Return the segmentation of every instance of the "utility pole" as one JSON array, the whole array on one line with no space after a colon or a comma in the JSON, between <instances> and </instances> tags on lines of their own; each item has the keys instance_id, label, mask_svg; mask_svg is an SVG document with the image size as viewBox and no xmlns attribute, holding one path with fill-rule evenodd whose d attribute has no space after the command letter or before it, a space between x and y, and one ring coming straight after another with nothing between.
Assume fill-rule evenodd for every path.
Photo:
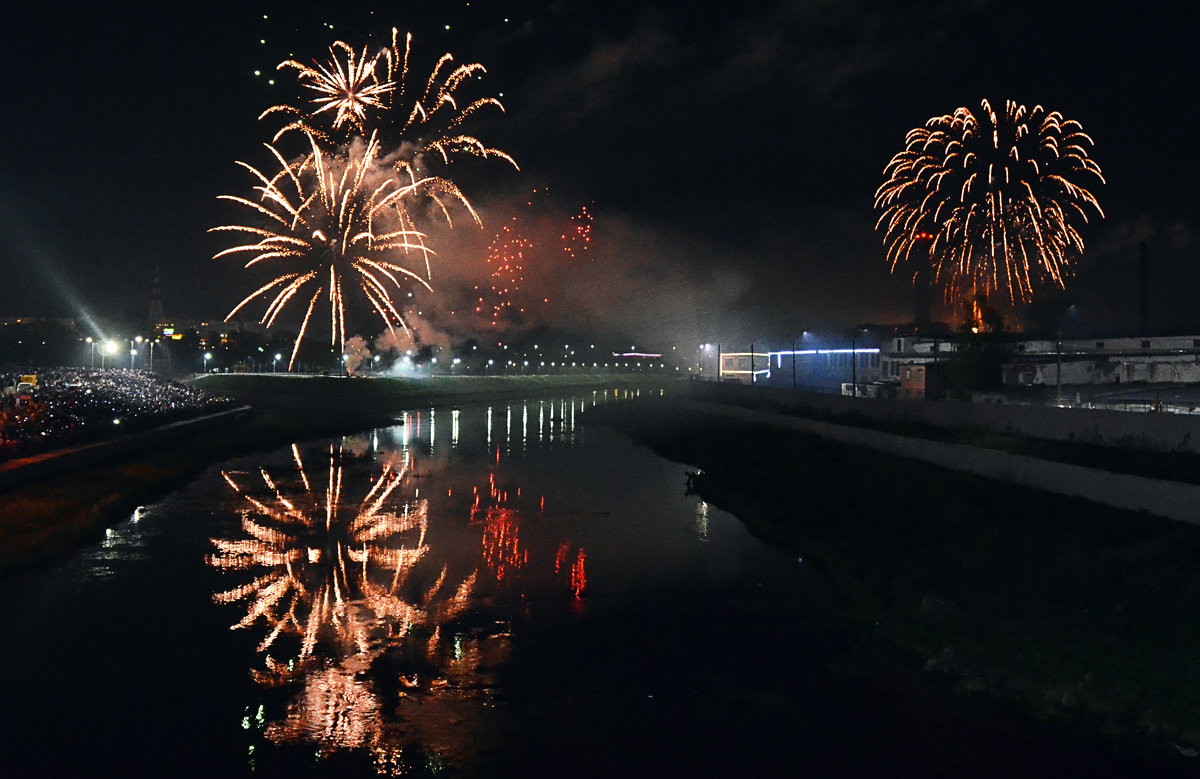
<instances>
[{"instance_id":1,"label":"utility pole","mask_svg":"<svg viewBox=\"0 0 1200 779\"><path fill-rule=\"evenodd\" d=\"M1056 405L1061 407L1062 403L1062 331L1060 327L1058 332L1056 362Z\"/></svg>"},{"instance_id":2,"label":"utility pole","mask_svg":"<svg viewBox=\"0 0 1200 779\"><path fill-rule=\"evenodd\" d=\"M797 388L796 377L796 361L797 357L795 340L793 338L792 345L792 388L794 392Z\"/></svg>"},{"instance_id":3,"label":"utility pole","mask_svg":"<svg viewBox=\"0 0 1200 779\"><path fill-rule=\"evenodd\" d=\"M852 397L857 397L857 370L856 347L856 338L857 332L856 330L852 337L852 347L851 351L852 369Z\"/></svg>"}]
</instances>

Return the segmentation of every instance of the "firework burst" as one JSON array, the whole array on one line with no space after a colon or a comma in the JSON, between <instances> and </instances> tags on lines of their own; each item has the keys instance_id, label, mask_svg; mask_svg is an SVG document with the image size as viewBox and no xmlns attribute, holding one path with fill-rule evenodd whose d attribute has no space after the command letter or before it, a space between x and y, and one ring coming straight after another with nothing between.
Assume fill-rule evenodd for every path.
<instances>
[{"instance_id":1,"label":"firework burst","mask_svg":"<svg viewBox=\"0 0 1200 779\"><path fill-rule=\"evenodd\" d=\"M378 57L368 57L365 47L359 55L345 42L337 41L330 48L330 58L328 64L315 63L315 67L306 66L291 59L281 63L279 69L291 68L297 72L298 81L316 94L311 100L314 105L313 118L330 111L333 115L332 126L337 130L349 125L362 133L368 110L385 110L390 94L395 88L395 82L380 78L376 72ZM293 114L300 114L295 108L277 106L269 110L264 116L277 111Z\"/></svg>"},{"instance_id":2,"label":"firework burst","mask_svg":"<svg viewBox=\"0 0 1200 779\"><path fill-rule=\"evenodd\" d=\"M881 213L875 228L881 232L892 272L906 264L918 278L927 260L933 282L943 287L947 302L971 302L1001 293L1012 303L1031 301L1035 288L1047 282L1060 287L1085 246L1078 229L1089 220L1089 214L1104 217L1100 205L1088 187L1104 181L1099 165L1088 156L1093 142L1078 122L1036 105L1033 110L1009 100L998 111L985 99L977 112L962 106L952 114L932 118L908 133L904 150L894 156L884 169L885 181L875 194L875 208Z\"/></svg>"},{"instance_id":3,"label":"firework burst","mask_svg":"<svg viewBox=\"0 0 1200 779\"><path fill-rule=\"evenodd\" d=\"M482 143L478 138L462 131L462 124L474 113L485 108L505 109L494 96L467 100L458 94L463 85L487 71L478 62L454 66L451 53L441 55L423 86L408 83L412 36L407 33L401 46L397 29L392 29L391 44L372 52L365 46L360 51L339 40L330 47L328 62L308 65L290 59L278 65L279 70L295 70L299 84L310 93L309 110L281 103L266 110L259 118L282 116L285 120L274 141L295 130L326 140L339 142L335 135L349 131L364 133L368 125L382 131L391 140L415 145L415 166L419 167L421 154L431 154L446 164L461 153L482 158L497 157L517 167L511 155Z\"/></svg>"},{"instance_id":4,"label":"firework burst","mask_svg":"<svg viewBox=\"0 0 1200 779\"><path fill-rule=\"evenodd\" d=\"M581 207L579 213L571 217L569 231L562 234L561 238L563 246L563 252L572 260L580 259L588 256L590 251L591 234L594 218L585 205Z\"/></svg>"},{"instance_id":5,"label":"firework burst","mask_svg":"<svg viewBox=\"0 0 1200 779\"><path fill-rule=\"evenodd\" d=\"M483 314L484 305L491 308L491 325L496 328L504 317L514 317L524 313L524 308L520 302L520 290L525 278L526 257L533 249L533 241L511 226L505 225L489 244L486 261L490 271L490 301L479 296L476 311ZM513 223L518 222L514 216Z\"/></svg>"},{"instance_id":6,"label":"firework burst","mask_svg":"<svg viewBox=\"0 0 1200 779\"><path fill-rule=\"evenodd\" d=\"M219 196L249 210L257 224L218 226L210 230L248 234L253 240L219 252L216 258L232 254L250 254L246 268L265 263L278 268L279 274L239 302L225 319L260 297L270 300L259 322L270 328L292 299L308 300L289 363L291 369L315 309L323 299L329 312L331 345L344 349L346 334L345 282L354 283L394 336L394 328L409 329L393 295L420 285L430 290L429 250L408 209L408 202L425 194L456 194L450 182L435 178L402 180L390 174L387 165L380 165L380 144L374 135L364 144L352 143L343 154L325 153L310 135L310 152L295 162L288 162L274 146L267 145L278 165L278 171L269 177L247 163L239 163L257 179L256 200L230 195Z\"/></svg>"},{"instance_id":7,"label":"firework burst","mask_svg":"<svg viewBox=\"0 0 1200 779\"><path fill-rule=\"evenodd\" d=\"M432 291L431 251L419 226L428 211L453 228L455 211L461 207L481 227L481 219L463 193L451 180L428 172L428 158L447 165L460 155L500 158L517 167L510 156L461 131L464 120L489 105L504 110L498 100L488 97L465 102L458 94L464 83L485 71L478 63L455 66L449 53L442 56L421 88L408 85L411 34L401 44L394 28L390 45L373 52L338 41L331 45L329 61L308 66L291 59L280 64L279 69L296 71L298 83L311 93L311 111L284 104L270 107L259 118L282 116L287 120L267 147L277 167L271 176L246 163L239 163L256 178L255 197L221 196L248 210L251 222L212 228L252 236L250 240L215 255L249 254L246 268L263 263L279 270L273 279L242 299L226 319L260 297L267 303L260 322L269 328L293 300L305 307L288 367L293 368L303 339L318 308L328 312L330 345L345 351L348 290L358 290L356 297L381 319L394 340L397 328L412 336L395 295L424 287ZM283 137L304 139L298 155L285 155L280 145Z\"/></svg>"}]
</instances>

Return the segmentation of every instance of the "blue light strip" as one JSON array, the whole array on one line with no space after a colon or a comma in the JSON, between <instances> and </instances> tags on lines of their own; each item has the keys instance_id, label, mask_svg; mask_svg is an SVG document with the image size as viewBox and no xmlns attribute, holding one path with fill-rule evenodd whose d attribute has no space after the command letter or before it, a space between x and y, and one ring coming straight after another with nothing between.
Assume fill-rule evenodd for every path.
<instances>
[{"instance_id":1,"label":"blue light strip","mask_svg":"<svg viewBox=\"0 0 1200 779\"><path fill-rule=\"evenodd\" d=\"M847 348L837 349L827 349L787 350L767 353L771 356L797 355L800 356L822 354L876 354L882 351L878 348L870 348L863 347L852 349Z\"/></svg>"}]
</instances>

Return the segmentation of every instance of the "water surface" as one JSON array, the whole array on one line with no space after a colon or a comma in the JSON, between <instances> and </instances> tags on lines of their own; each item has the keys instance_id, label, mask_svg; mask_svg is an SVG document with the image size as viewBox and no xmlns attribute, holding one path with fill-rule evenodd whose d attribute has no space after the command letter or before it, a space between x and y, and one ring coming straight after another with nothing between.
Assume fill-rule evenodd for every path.
<instances>
[{"instance_id":1,"label":"water surface","mask_svg":"<svg viewBox=\"0 0 1200 779\"><path fill-rule=\"evenodd\" d=\"M212 467L186 489L139 512L68 562L0 582L7 614L3 648L6 763L24 773L85 775L249 774L400 775L885 775L915 770L997 776L1036 768L1056 771L1111 766L1074 740L1063 741L1008 714L973 707L921 684L918 673L839 622L839 601L801 559L758 542L732 517L685 493L685 469L578 420L588 405L621 400L620 391L549 400L410 410L390 428L234 459Z\"/></svg>"}]
</instances>

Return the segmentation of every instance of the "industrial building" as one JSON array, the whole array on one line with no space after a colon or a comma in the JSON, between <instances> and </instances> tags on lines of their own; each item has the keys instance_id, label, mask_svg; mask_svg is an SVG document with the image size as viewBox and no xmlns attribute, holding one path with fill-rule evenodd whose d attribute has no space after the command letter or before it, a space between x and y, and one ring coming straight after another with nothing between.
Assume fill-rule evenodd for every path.
<instances>
[{"instance_id":1,"label":"industrial building","mask_svg":"<svg viewBox=\"0 0 1200 779\"><path fill-rule=\"evenodd\" d=\"M721 380L868 397L889 397L905 399L939 398L945 395L945 369L965 342L948 336L897 335L878 340L878 346L723 353L720 357ZM1128 336L1053 339L1016 337L988 342L1002 354L1001 382L1007 388L1145 383L1200 384L1200 336L1192 335Z\"/></svg>"}]
</instances>

